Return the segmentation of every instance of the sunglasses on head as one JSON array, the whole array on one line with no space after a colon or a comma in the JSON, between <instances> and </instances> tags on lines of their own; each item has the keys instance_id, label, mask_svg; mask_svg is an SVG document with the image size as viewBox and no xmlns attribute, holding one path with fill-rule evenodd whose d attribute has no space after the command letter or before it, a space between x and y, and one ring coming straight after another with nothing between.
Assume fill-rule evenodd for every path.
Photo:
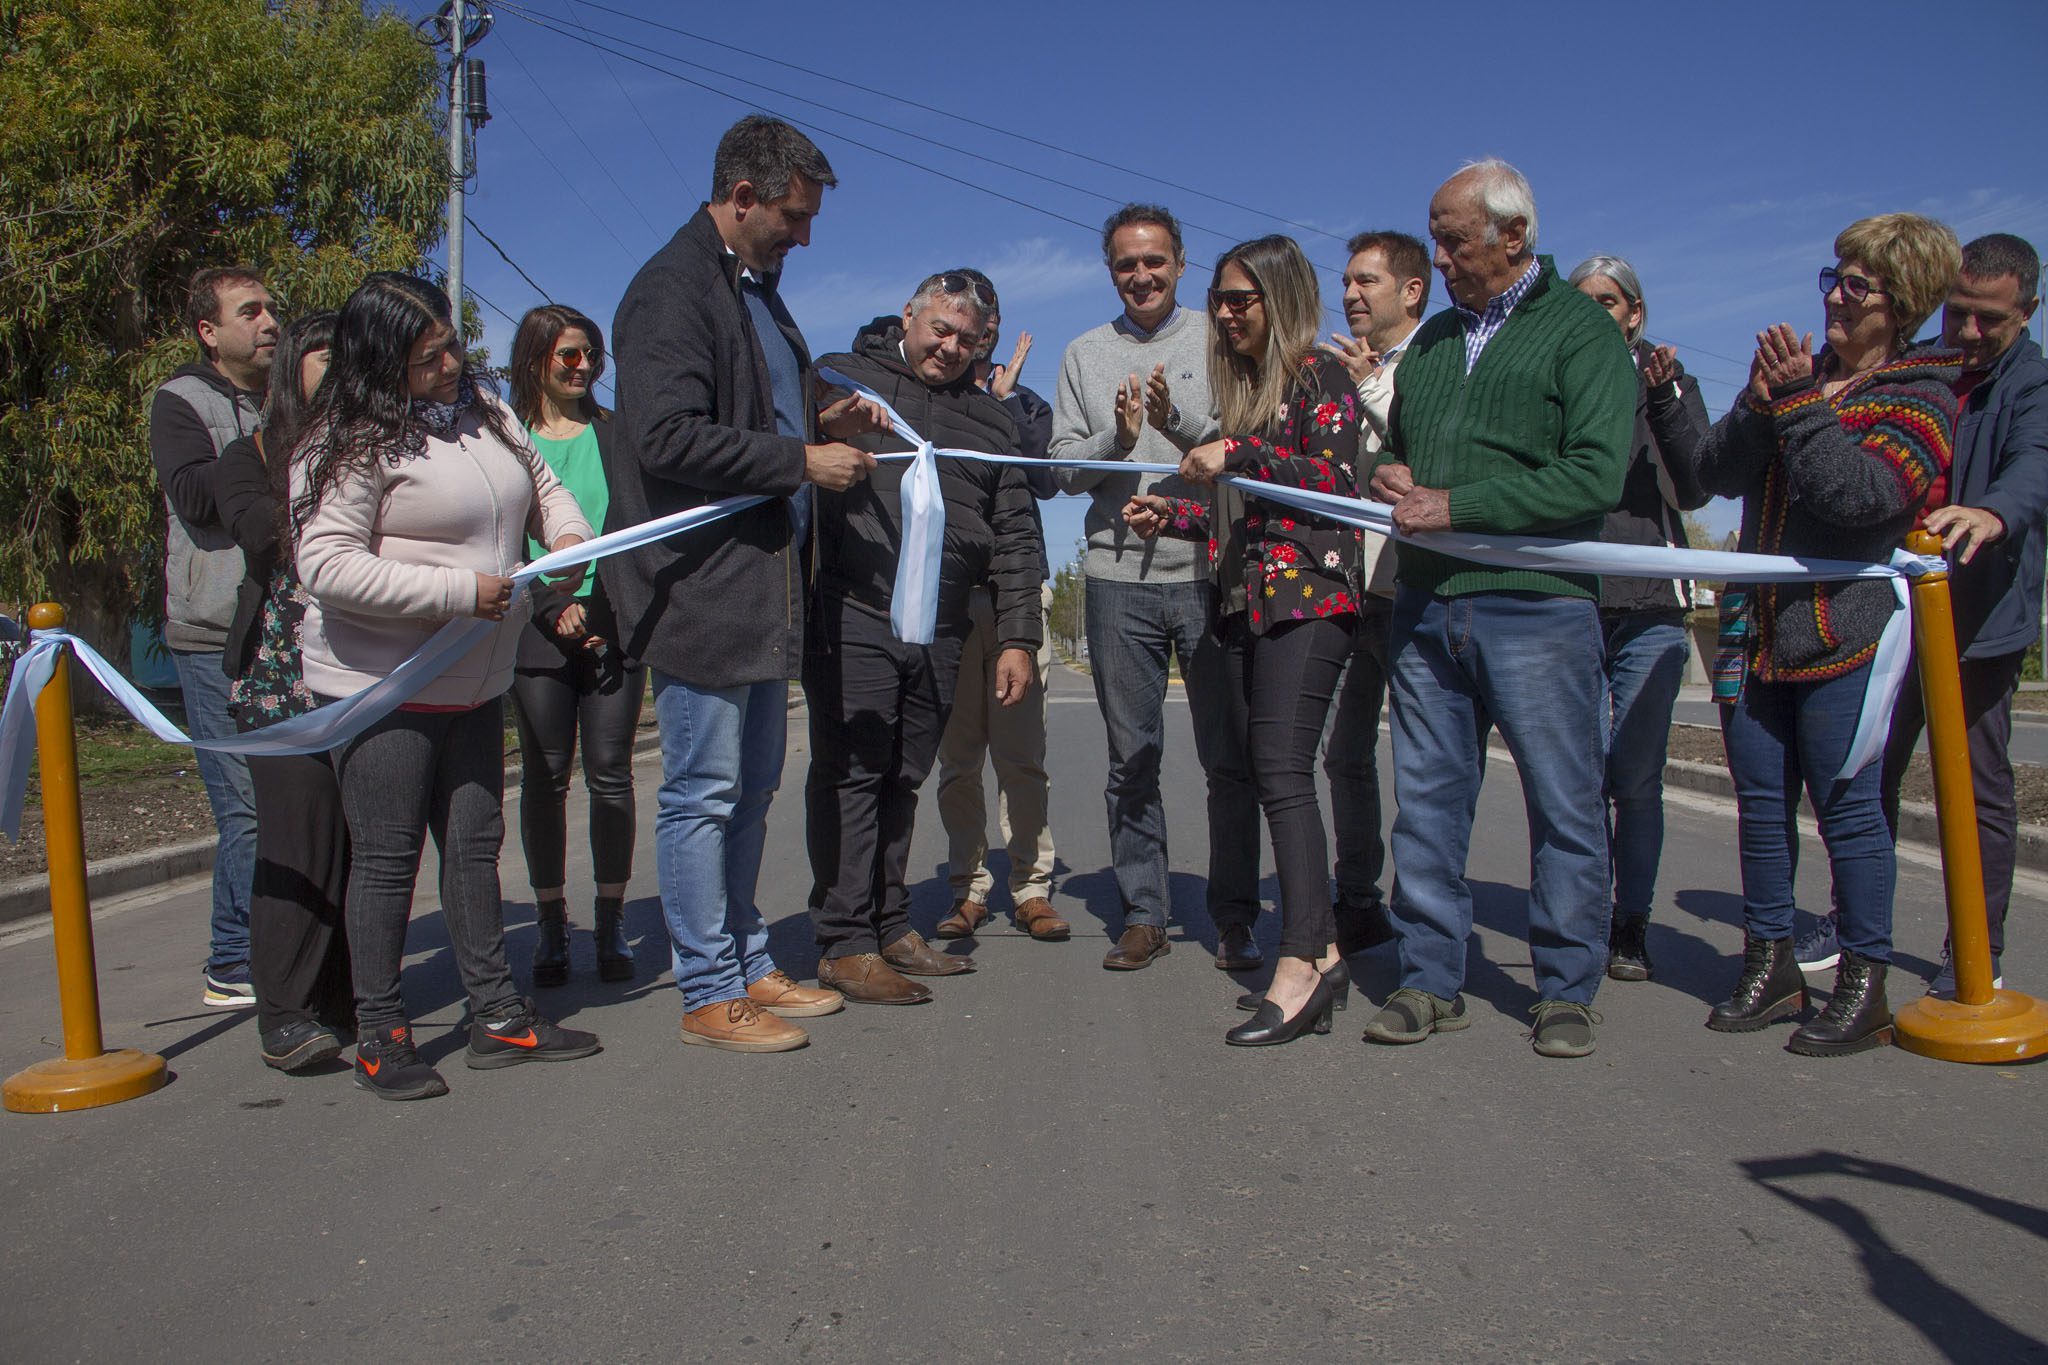
<instances>
[{"instance_id":1,"label":"sunglasses on head","mask_svg":"<svg viewBox=\"0 0 2048 1365\"><path fill-rule=\"evenodd\" d=\"M1839 286L1845 299L1852 302L1861 303L1871 296L1885 297L1885 291L1876 288L1867 277L1851 273L1845 273L1834 267L1826 267L1819 270L1818 281L1819 289L1824 295L1832 292Z\"/></svg>"},{"instance_id":2,"label":"sunglasses on head","mask_svg":"<svg viewBox=\"0 0 2048 1365\"><path fill-rule=\"evenodd\" d=\"M572 370L580 369L586 362L593 366L602 361L602 351L594 346L562 346L553 351L554 358L565 368Z\"/></svg>"},{"instance_id":3,"label":"sunglasses on head","mask_svg":"<svg viewBox=\"0 0 2048 1365\"><path fill-rule=\"evenodd\" d=\"M997 306L992 290L980 281L958 271L947 271L938 276L938 282L941 289L948 294L960 294L971 293L984 308L992 309Z\"/></svg>"},{"instance_id":4,"label":"sunglasses on head","mask_svg":"<svg viewBox=\"0 0 2048 1365\"><path fill-rule=\"evenodd\" d=\"M1212 289L1207 293L1211 312L1225 311L1240 315L1248 311L1253 304L1262 301L1264 291L1253 289L1230 290Z\"/></svg>"}]
</instances>

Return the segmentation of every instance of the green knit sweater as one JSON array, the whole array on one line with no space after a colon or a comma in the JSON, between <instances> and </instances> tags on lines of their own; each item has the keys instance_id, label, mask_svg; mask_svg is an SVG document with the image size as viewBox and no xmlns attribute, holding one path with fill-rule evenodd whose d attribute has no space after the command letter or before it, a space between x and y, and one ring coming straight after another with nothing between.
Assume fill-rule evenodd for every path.
<instances>
[{"instance_id":1,"label":"green knit sweater","mask_svg":"<svg viewBox=\"0 0 2048 1365\"><path fill-rule=\"evenodd\" d=\"M1562 281L1549 257L1542 257L1540 275L1466 374L1464 330L1455 309L1442 310L1419 328L1396 374L1388 443L1377 463L1407 463L1418 487L1448 489L1451 525L1455 531L1599 540L1604 516L1620 499L1633 432L1638 381L1623 334L1603 308ZM1598 598L1598 576L1498 569L1400 542L1398 582L1448 598L1487 590Z\"/></svg>"}]
</instances>

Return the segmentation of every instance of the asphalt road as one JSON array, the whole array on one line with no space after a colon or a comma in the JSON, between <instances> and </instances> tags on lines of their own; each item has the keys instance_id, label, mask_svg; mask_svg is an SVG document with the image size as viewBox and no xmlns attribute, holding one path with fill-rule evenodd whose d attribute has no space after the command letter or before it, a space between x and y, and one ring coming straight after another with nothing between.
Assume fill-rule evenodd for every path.
<instances>
[{"instance_id":1,"label":"asphalt road","mask_svg":"<svg viewBox=\"0 0 2048 1365\"><path fill-rule=\"evenodd\" d=\"M1785 1030L1730 1037L1700 1027L1739 951L1732 809L1703 797L1673 796L1650 985L1608 984L1598 1054L1579 1062L1538 1059L1525 1040L1532 977L1520 938L1527 850L1512 767L1494 762L1473 857L1480 921L1469 969L1475 1027L1404 1050L1361 1045L1357 1001L1332 1035L1259 1051L1222 1045L1240 982L1213 970L1200 895L1201 805L1185 706L1174 706L1166 772L1179 922L1171 956L1134 975L1099 970L1115 902L1098 797L1104 734L1085 679L1057 675L1050 760L1070 944L1039 945L1000 925L974 945L980 972L937 982L935 1004L901 1010L856 1007L813 1024L813 1046L792 1055L738 1056L682 1046L651 887L652 766L642 766L643 851L630 914L643 969L627 988L596 983L583 906L572 985L544 995L547 1008L603 1035L607 1050L586 1062L478 1073L459 1063L461 1001L427 876L405 985L423 1041L454 1093L422 1104L382 1104L353 1090L345 1071L286 1078L258 1064L252 1019L197 1007L207 901L197 886L101 908L97 935L109 1041L164 1052L177 1076L160 1094L98 1112L0 1119L0 1353L9 1359L1221 1359L1758 1359L2009 1360L2048 1356L2048 1212L2040 1142L2048 1069L1945 1066L1892 1050L1825 1062L1784 1053ZM52 1055L58 1022L48 936L24 930L0 941L0 1068ZM808 973L798 725L762 892L783 964ZM1908 998L1941 943L1937 870L1912 860L1902 864L1895 997ZM2048 886L2027 877L2015 907L2008 976L2029 985ZM928 800L913 860L924 925L945 912L941 843ZM1374 954L1355 964L1373 998L1391 990L1391 964ZM513 905L512 954L522 965L533 943L529 908ZM1824 860L1809 842L1803 896L1824 905ZM524 883L516 847L506 858L508 889Z\"/></svg>"},{"instance_id":2,"label":"asphalt road","mask_svg":"<svg viewBox=\"0 0 2048 1365\"><path fill-rule=\"evenodd\" d=\"M2014 763L2048 767L2048 714L2017 711L2013 712L2013 724L2008 753ZM1686 688L1674 708L1674 721L1717 729L1721 726L1720 709L1708 696L1705 687ZM1928 749L1924 731L1916 747L1922 754Z\"/></svg>"}]
</instances>

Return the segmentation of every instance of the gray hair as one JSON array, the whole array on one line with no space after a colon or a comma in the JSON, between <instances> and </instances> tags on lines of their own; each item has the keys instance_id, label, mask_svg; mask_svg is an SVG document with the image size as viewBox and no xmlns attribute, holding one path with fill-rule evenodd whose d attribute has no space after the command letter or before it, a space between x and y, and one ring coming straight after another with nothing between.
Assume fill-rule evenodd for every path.
<instances>
[{"instance_id":1,"label":"gray hair","mask_svg":"<svg viewBox=\"0 0 2048 1365\"><path fill-rule=\"evenodd\" d=\"M1498 242L1500 228L1517 216L1525 221L1525 245L1533 252L1538 237L1538 215L1533 191L1526 177L1512 165L1502 160L1488 158L1467 163L1459 172L1476 172L1478 198L1488 218L1487 243Z\"/></svg>"},{"instance_id":2,"label":"gray hair","mask_svg":"<svg viewBox=\"0 0 2048 1365\"><path fill-rule=\"evenodd\" d=\"M1639 316L1636 326L1628 331L1627 340L1632 347L1642 340L1647 324L1647 310L1639 277L1627 259L1612 255L1594 255L1579 263L1569 274L1568 282L1575 287L1591 277L1604 277L1614 282L1630 302L1636 306Z\"/></svg>"},{"instance_id":3,"label":"gray hair","mask_svg":"<svg viewBox=\"0 0 2048 1365\"><path fill-rule=\"evenodd\" d=\"M922 281L906 305L907 310L913 315L919 314L935 300L943 299L961 304L974 314L978 326L986 327L997 311L991 286L964 271L948 271L931 275Z\"/></svg>"}]
</instances>

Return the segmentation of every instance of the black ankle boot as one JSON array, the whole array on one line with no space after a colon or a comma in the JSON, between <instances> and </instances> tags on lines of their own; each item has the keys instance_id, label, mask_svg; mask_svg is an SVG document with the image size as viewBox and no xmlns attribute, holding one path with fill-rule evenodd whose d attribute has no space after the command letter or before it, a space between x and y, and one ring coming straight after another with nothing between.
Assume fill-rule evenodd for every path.
<instances>
[{"instance_id":1,"label":"black ankle boot","mask_svg":"<svg viewBox=\"0 0 2048 1365\"><path fill-rule=\"evenodd\" d=\"M599 978L604 982L630 981L634 974L634 956L626 937L623 924L623 898L600 896L595 901L595 935Z\"/></svg>"},{"instance_id":2,"label":"black ankle boot","mask_svg":"<svg viewBox=\"0 0 2048 1365\"><path fill-rule=\"evenodd\" d=\"M532 963L532 979L536 988L561 986L566 983L569 965L568 930L565 900L540 901L536 906L537 924L537 938Z\"/></svg>"},{"instance_id":3,"label":"black ankle boot","mask_svg":"<svg viewBox=\"0 0 2048 1365\"><path fill-rule=\"evenodd\" d=\"M1806 987L1790 939L1763 940L1746 934L1743 971L1729 1000L1712 1008L1706 1027L1719 1031L1744 1032L1760 1030L1775 1021L1799 1014L1807 1005Z\"/></svg>"},{"instance_id":4,"label":"black ankle boot","mask_svg":"<svg viewBox=\"0 0 2048 1365\"><path fill-rule=\"evenodd\" d=\"M1844 950L1838 967L1834 992L1818 1017L1795 1031L1787 1045L1789 1051L1808 1056L1842 1056L1885 1045L1893 1038L1892 1020L1885 989L1887 964Z\"/></svg>"}]
</instances>

